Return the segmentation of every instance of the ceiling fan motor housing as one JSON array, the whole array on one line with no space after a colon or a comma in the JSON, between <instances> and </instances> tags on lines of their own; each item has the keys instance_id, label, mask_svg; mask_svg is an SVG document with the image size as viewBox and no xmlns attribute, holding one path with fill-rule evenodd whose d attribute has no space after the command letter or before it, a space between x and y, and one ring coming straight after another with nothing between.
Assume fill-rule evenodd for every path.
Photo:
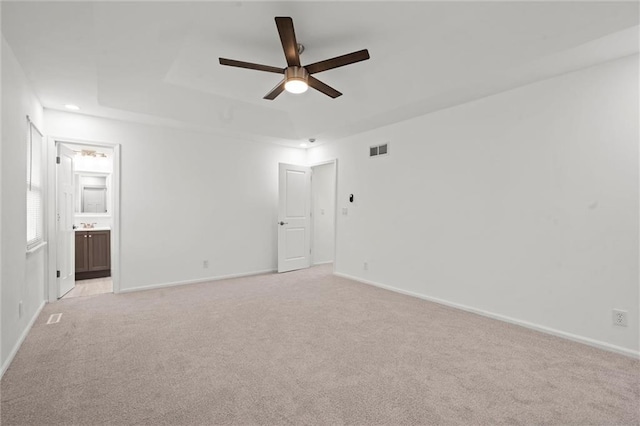
<instances>
[{"instance_id":1,"label":"ceiling fan motor housing","mask_svg":"<svg viewBox=\"0 0 640 426\"><path fill-rule=\"evenodd\" d=\"M308 82L308 77L309 75L307 71L304 67L291 66L287 68L286 67L285 76L286 81L294 80L298 80L303 81L306 83Z\"/></svg>"}]
</instances>

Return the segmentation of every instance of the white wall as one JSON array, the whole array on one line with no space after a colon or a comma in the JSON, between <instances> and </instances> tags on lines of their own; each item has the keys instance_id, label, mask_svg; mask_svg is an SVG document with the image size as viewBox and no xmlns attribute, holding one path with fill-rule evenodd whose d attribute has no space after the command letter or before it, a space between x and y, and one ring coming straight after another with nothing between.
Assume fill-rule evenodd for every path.
<instances>
[{"instance_id":1,"label":"white wall","mask_svg":"<svg viewBox=\"0 0 640 426\"><path fill-rule=\"evenodd\" d=\"M330 163L313 167L312 189L313 223L313 242L312 251L314 264L326 263L334 261L334 253L335 233L334 229L335 215L335 163Z\"/></svg>"},{"instance_id":2,"label":"white wall","mask_svg":"<svg viewBox=\"0 0 640 426\"><path fill-rule=\"evenodd\" d=\"M45 110L45 120L49 134L59 138L95 142L121 143L121 291L151 286L232 275L275 270L277 261L276 233L278 189L278 162L304 163L306 155L303 150L231 139L203 133L124 122L50 110ZM209 269L203 268L203 260L209 260Z\"/></svg>"},{"instance_id":3,"label":"white wall","mask_svg":"<svg viewBox=\"0 0 640 426\"><path fill-rule=\"evenodd\" d=\"M26 164L28 125L25 116L29 115L39 129L43 131L43 111L10 47L2 38L2 129L1 188L2 209L1 222L2 237L1 242L1 362L3 374L43 303L44 299L44 276L46 257L46 250L42 249L30 255L26 255ZM18 304L21 300L23 304L23 315L19 316Z\"/></svg>"},{"instance_id":4,"label":"white wall","mask_svg":"<svg viewBox=\"0 0 640 426\"><path fill-rule=\"evenodd\" d=\"M338 210L348 207L348 215L338 215L336 272L525 324L623 352L639 353L638 228L638 128L638 56L614 61L410 120L309 150L309 164L338 157ZM368 159L368 146L390 141L390 156ZM628 310L629 328L612 326L613 308ZM348 193L355 193L355 204L347 203ZM362 270L364 261L369 262L369 271Z\"/></svg>"}]
</instances>

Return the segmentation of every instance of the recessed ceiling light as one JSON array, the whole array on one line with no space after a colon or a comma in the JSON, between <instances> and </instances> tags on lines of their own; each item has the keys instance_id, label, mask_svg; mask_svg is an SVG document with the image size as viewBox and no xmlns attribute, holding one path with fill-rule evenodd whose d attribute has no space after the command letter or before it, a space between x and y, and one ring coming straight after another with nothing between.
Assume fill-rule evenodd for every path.
<instances>
[{"instance_id":1,"label":"recessed ceiling light","mask_svg":"<svg viewBox=\"0 0 640 426\"><path fill-rule=\"evenodd\" d=\"M76 105L72 104L66 104L65 107L66 108L70 110L76 111L80 109L80 107Z\"/></svg>"},{"instance_id":2,"label":"recessed ceiling light","mask_svg":"<svg viewBox=\"0 0 640 426\"><path fill-rule=\"evenodd\" d=\"M302 143L301 142L300 147L306 148L307 146L307 144L306 143Z\"/></svg>"}]
</instances>

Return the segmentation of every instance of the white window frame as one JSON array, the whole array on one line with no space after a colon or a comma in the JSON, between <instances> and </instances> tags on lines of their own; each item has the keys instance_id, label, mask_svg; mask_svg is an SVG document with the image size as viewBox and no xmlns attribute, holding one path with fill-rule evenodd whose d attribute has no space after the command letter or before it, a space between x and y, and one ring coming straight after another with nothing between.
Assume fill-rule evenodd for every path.
<instances>
[{"instance_id":1,"label":"white window frame","mask_svg":"<svg viewBox=\"0 0 640 426\"><path fill-rule=\"evenodd\" d=\"M27 157L26 214L26 245L27 253L34 251L45 244L44 239L44 209L45 205L44 190L45 183L44 156L44 136L27 115L28 126ZM36 207L32 207L31 203L35 194Z\"/></svg>"}]
</instances>

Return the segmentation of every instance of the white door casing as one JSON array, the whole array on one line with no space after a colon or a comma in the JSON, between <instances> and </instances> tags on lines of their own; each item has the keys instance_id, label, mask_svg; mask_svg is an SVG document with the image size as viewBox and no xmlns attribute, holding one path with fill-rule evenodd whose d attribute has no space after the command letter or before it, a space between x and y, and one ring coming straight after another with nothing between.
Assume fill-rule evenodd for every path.
<instances>
[{"instance_id":1,"label":"white door casing","mask_svg":"<svg viewBox=\"0 0 640 426\"><path fill-rule=\"evenodd\" d=\"M279 184L278 235L278 272L285 272L309 267L311 257L310 253L311 209L311 167L279 163Z\"/></svg>"},{"instance_id":2,"label":"white door casing","mask_svg":"<svg viewBox=\"0 0 640 426\"><path fill-rule=\"evenodd\" d=\"M57 270L61 272L58 281L58 288L57 297L60 298L75 287L75 240L74 219L74 166L73 161L74 157L74 153L71 149L58 143L58 154L59 162L56 166L56 184L57 202L56 206L57 210L56 214L57 242Z\"/></svg>"}]
</instances>

